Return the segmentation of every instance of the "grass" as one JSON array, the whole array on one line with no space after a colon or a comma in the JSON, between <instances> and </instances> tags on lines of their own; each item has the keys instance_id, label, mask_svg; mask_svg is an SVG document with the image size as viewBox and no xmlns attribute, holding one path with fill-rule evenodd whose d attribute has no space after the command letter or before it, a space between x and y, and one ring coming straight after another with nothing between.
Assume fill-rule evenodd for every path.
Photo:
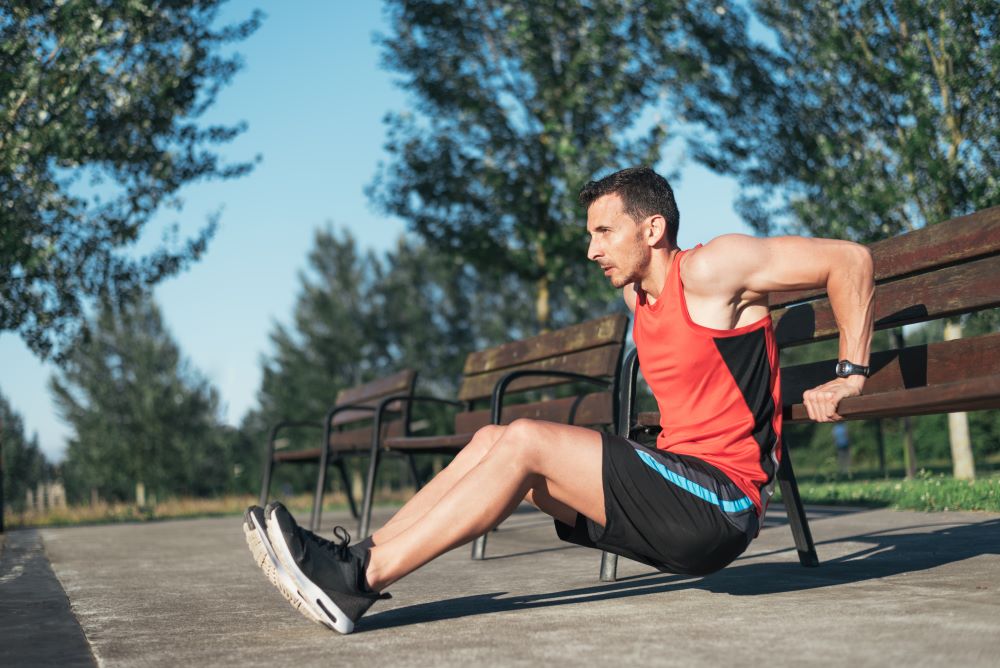
<instances>
[{"instance_id":1,"label":"grass","mask_svg":"<svg viewBox=\"0 0 1000 668\"><path fill-rule=\"evenodd\" d=\"M805 503L819 504L876 506L925 511L946 511L951 510L1000 512L1000 476L994 475L970 481L957 480L947 475L931 473L923 470L912 480L889 479L865 480L817 480L799 479L800 493Z\"/></svg>"},{"instance_id":2,"label":"grass","mask_svg":"<svg viewBox=\"0 0 1000 668\"><path fill-rule=\"evenodd\" d=\"M1000 512L1000 475L995 474L968 481L956 480L946 475L922 470L914 480L888 479L847 480L799 477L799 486L804 502L814 504L872 506L925 511L944 511L951 510ZM236 515L241 514L248 506L257 502L256 497L249 495L235 495L209 499L172 499L144 507L123 503L73 506L48 510L42 513L5 513L5 527L9 530L31 527L48 527ZM311 510L311 495L304 494L282 499L296 515L307 515ZM412 490L403 489L380 495L380 504L398 506L412 495ZM343 510L348 507L344 494L335 493L328 496L324 511Z\"/></svg>"},{"instance_id":3,"label":"grass","mask_svg":"<svg viewBox=\"0 0 1000 668\"><path fill-rule=\"evenodd\" d=\"M231 495L222 497L205 499L195 498L170 499L143 507L127 503L101 503L49 509L43 512L5 513L5 530L35 527L50 527L113 523L237 515L242 514L248 506L258 502L257 497L249 495ZM297 516L308 516L312 507L312 497L309 493L281 499ZM413 494L412 490L401 490L379 495L378 504L398 506ZM341 493L327 494L324 511L344 510L348 508L346 497Z\"/></svg>"}]
</instances>

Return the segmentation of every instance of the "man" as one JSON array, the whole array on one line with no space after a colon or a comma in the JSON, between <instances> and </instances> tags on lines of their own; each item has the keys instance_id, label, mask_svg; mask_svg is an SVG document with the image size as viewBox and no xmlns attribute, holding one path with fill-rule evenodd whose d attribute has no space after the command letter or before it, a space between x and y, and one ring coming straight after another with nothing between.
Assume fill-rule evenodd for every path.
<instances>
[{"instance_id":1,"label":"man","mask_svg":"<svg viewBox=\"0 0 1000 668\"><path fill-rule=\"evenodd\" d=\"M764 239L732 234L683 252L676 245L679 217L670 184L648 167L625 169L586 186L581 193L590 235L588 258L598 264L635 314L633 332L643 372L660 406L663 425L655 448L579 427L527 420L482 428L448 466L413 497L386 525L360 544L348 547L349 536L338 527L334 544L299 527L281 504L247 510L245 532L256 561L291 603L306 616L346 634L389 585L443 553L492 529L525 499L553 517L559 537L570 542L608 550L672 572L703 574L722 568L742 553L756 535L772 488L780 450L781 421L777 353L766 299L770 291L825 287L841 330L838 378L804 394L809 417L820 422L836 421L839 400L860 394L866 376L872 325L873 285L871 256L866 248L849 242L791 237Z\"/></svg>"}]
</instances>

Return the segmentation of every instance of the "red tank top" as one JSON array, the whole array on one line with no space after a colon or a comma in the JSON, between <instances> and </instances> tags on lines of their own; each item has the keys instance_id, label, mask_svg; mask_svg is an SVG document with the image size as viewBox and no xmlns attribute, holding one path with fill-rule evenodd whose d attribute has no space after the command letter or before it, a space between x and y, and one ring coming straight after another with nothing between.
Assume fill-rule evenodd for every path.
<instances>
[{"instance_id":1,"label":"red tank top","mask_svg":"<svg viewBox=\"0 0 1000 668\"><path fill-rule=\"evenodd\" d=\"M637 290L633 335L643 375L658 402L662 428L657 441L657 448L678 454L694 456L721 470L747 495L762 515L771 494L780 455L781 407L778 351L769 314L757 322L731 330L718 330L693 323L688 312L679 269L688 251L681 251L675 256L662 291L654 304L649 304L641 290Z\"/></svg>"}]
</instances>

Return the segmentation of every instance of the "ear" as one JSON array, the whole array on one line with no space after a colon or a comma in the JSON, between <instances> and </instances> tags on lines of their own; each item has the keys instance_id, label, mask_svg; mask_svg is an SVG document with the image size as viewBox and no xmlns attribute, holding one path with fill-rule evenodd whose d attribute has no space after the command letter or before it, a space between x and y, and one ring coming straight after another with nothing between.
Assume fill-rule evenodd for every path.
<instances>
[{"instance_id":1,"label":"ear","mask_svg":"<svg viewBox=\"0 0 1000 668\"><path fill-rule=\"evenodd\" d=\"M653 247L657 247L666 242L667 225L665 219L662 215L656 214L645 219L645 240L648 246Z\"/></svg>"}]
</instances>

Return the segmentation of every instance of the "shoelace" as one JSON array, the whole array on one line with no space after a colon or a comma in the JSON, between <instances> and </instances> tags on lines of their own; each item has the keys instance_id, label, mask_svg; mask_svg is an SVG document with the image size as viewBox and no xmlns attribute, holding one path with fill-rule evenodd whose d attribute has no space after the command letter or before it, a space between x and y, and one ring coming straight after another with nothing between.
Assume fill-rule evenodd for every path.
<instances>
[{"instance_id":1,"label":"shoelace","mask_svg":"<svg viewBox=\"0 0 1000 668\"><path fill-rule=\"evenodd\" d=\"M334 535L338 542L331 541L321 537L314 533L296 525L300 540L304 542L310 542L324 549L330 550L341 560L345 560L349 558L348 545L349 547L351 537L347 530L340 526L335 526L333 530Z\"/></svg>"}]
</instances>

